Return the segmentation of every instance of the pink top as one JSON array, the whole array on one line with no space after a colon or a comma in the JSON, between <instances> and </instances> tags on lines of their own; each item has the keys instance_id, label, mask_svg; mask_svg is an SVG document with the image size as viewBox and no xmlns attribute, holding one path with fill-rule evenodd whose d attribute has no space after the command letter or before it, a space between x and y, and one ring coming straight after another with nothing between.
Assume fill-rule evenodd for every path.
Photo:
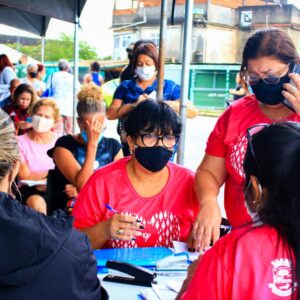
<instances>
[{"instance_id":1,"label":"pink top","mask_svg":"<svg viewBox=\"0 0 300 300\"><path fill-rule=\"evenodd\" d=\"M266 300L279 300L296 299L297 285L293 280L293 274L292 270L295 265L295 259L291 250L278 234L276 229L267 225L263 225L256 228L249 226L233 230L232 232L217 241L215 245L202 256L195 272L186 292L182 296L181 300L198 300L202 299L217 300L230 300L234 299L253 300L261 299Z\"/></svg>"},{"instance_id":2,"label":"pink top","mask_svg":"<svg viewBox=\"0 0 300 300\"><path fill-rule=\"evenodd\" d=\"M194 221L199 209L198 204L193 187L194 173L186 168L169 162L167 166L169 170L169 178L164 188L157 194L151 197L144 198L138 194L129 180L126 169L126 165L131 158L126 157L108 165L103 167L96 171L84 186L77 199L72 213L75 218L74 225L77 228L87 228L111 217L113 213L105 208L104 204L108 204L121 213L135 216L142 220L142 224L146 228L142 231L143 235L132 241L108 240L104 246L109 248L130 247L141 247L160 246L171 247L173 240L186 241L191 230Z\"/></svg>"},{"instance_id":3,"label":"pink top","mask_svg":"<svg viewBox=\"0 0 300 300\"><path fill-rule=\"evenodd\" d=\"M272 123L275 122L265 116L261 111L259 107L259 103L253 94L234 102L219 118L214 129L210 135L207 142L206 153L213 156L225 158L226 168L228 175L225 184L225 193L224 197L226 214L231 225L235 226L239 226L251 221L252 217L245 204L244 195L244 180L243 163L247 147L246 130L253 125L260 123ZM281 121L291 121L300 122L300 118L296 113L292 113L289 117Z\"/></svg>"},{"instance_id":4,"label":"pink top","mask_svg":"<svg viewBox=\"0 0 300 300\"><path fill-rule=\"evenodd\" d=\"M26 162L31 172L40 172L47 171L55 167L52 157L51 159L47 154L48 150L54 147L57 138L55 136L51 142L47 144L42 144L32 141L29 137L27 133L17 137L21 156L21 161L22 163Z\"/></svg>"}]
</instances>

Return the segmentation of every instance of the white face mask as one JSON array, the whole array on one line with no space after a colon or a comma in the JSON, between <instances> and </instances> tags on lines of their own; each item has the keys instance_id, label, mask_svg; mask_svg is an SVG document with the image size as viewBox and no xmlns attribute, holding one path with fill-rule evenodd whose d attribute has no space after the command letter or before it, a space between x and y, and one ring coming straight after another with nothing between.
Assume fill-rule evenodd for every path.
<instances>
[{"instance_id":1,"label":"white face mask","mask_svg":"<svg viewBox=\"0 0 300 300\"><path fill-rule=\"evenodd\" d=\"M148 80L152 78L156 73L156 68L153 64L152 66L141 67L137 67L135 71L136 75L141 79L144 80Z\"/></svg>"},{"instance_id":2,"label":"white face mask","mask_svg":"<svg viewBox=\"0 0 300 300\"><path fill-rule=\"evenodd\" d=\"M48 131L52 128L54 124L54 120L52 119L45 118L37 115L33 115L32 120L32 126L35 131L39 133L43 133Z\"/></svg>"}]
</instances>

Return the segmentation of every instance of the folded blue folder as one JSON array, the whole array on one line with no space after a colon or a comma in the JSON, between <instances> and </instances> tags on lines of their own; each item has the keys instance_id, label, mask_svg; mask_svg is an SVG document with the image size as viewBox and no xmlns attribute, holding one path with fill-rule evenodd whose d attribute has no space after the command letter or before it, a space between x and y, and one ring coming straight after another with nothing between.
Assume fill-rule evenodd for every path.
<instances>
[{"instance_id":1,"label":"folded blue folder","mask_svg":"<svg viewBox=\"0 0 300 300\"><path fill-rule=\"evenodd\" d=\"M125 262L139 266L150 268L154 268L157 261L170 255L173 253L169 248L159 247L148 247L146 248L114 248L108 249L94 250L95 257L96 255L98 272L102 273L107 271L105 267L107 260L116 260Z\"/></svg>"}]
</instances>

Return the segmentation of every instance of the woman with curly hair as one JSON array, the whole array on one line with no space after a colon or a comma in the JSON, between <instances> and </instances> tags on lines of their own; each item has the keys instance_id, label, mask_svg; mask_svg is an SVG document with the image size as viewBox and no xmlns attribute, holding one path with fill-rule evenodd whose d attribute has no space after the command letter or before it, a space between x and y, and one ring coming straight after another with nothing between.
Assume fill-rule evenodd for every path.
<instances>
[{"instance_id":1,"label":"woman with curly hair","mask_svg":"<svg viewBox=\"0 0 300 300\"><path fill-rule=\"evenodd\" d=\"M53 157L55 165L52 178L55 189L49 191L55 201L53 204L53 209L61 208L65 208L70 198L75 198L82 187L95 170L122 157L121 145L118 141L112 138L108 138L103 136L105 125L106 116L105 111L106 108L102 96L101 88L92 83L83 86L78 95L77 113L78 115L77 121L80 129L80 133L75 135L67 135L58 139L54 148L48 151L49 156Z\"/></svg>"}]
</instances>

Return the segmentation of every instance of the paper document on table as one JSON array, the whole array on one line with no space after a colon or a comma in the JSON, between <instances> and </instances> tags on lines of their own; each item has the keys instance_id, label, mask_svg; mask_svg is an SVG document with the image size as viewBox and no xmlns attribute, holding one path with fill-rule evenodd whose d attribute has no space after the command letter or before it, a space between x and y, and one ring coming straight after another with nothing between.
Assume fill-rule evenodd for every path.
<instances>
[{"instance_id":1,"label":"paper document on table","mask_svg":"<svg viewBox=\"0 0 300 300\"><path fill-rule=\"evenodd\" d=\"M18 182L24 185L26 185L30 187L33 186L42 185L46 185L47 181L46 183L46 180L37 180L39 181L35 180L21 180Z\"/></svg>"},{"instance_id":2,"label":"paper document on table","mask_svg":"<svg viewBox=\"0 0 300 300\"><path fill-rule=\"evenodd\" d=\"M174 252L176 253L187 252L189 257L189 260L193 261L197 259L201 253L199 252L194 252L188 251L188 248L187 243L183 242L175 241L173 241Z\"/></svg>"}]
</instances>

